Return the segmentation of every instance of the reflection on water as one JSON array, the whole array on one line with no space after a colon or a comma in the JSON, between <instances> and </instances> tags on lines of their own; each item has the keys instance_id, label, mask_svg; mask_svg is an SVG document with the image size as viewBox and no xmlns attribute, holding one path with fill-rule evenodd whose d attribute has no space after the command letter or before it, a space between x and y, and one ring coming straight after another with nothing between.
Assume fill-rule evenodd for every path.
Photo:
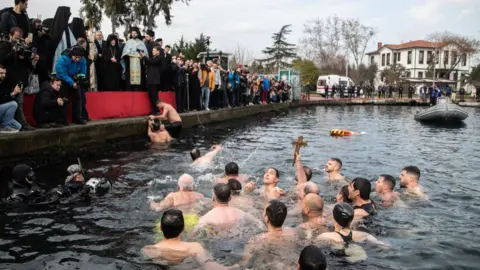
<instances>
[{"instance_id":1,"label":"reflection on water","mask_svg":"<svg viewBox=\"0 0 480 270\"><path fill-rule=\"evenodd\" d=\"M185 172L192 175L197 179L196 187L210 201L214 176L222 174L225 164L233 160L241 164L241 173L246 173L260 185L265 168L273 166L279 169L281 177L279 187L289 190L294 182L294 169L291 165L291 140L300 135L308 142L308 147L301 149L303 162L314 169L313 181L319 185L327 206L334 202L337 188L325 184L326 176L321 170L329 157L340 157L344 163L343 172L350 179L359 176L375 180L379 174L387 173L397 176L404 166L414 164L422 170L421 182L428 194L430 201L405 200L407 208L381 209L367 230L393 246L390 250L383 250L367 245L361 245L368 256L367 260L351 264L346 260L332 255L329 248L325 248L330 269L475 269L480 258L480 231L476 229L480 221L479 203L476 199L478 192L478 166L480 162L480 140L476 133L480 130L480 109L467 109L470 115L463 126L455 127L441 127L422 124L413 120L415 107L353 106L303 108L267 117L263 115L239 121L190 130L180 144L173 144L168 150L141 146L93 160L83 160L84 166L99 172L107 171L108 175L116 180L112 192L89 203L77 203L70 205L47 206L37 209L20 209L0 214L0 268L25 269L95 269L158 269L158 265L144 261L139 252L143 246L154 243L157 236L155 228L161 213L149 211L149 199L162 198L176 189L176 179ZM199 239L219 263L230 265L242 258L245 243L258 232L243 225L231 234L239 237L215 237ZM303 235L295 247L267 248L254 257L253 269L294 269L300 251L307 241ZM204 153L214 143L222 143L225 147L211 167L201 171L190 167L189 149L199 146ZM62 183L71 160L39 172L40 176ZM357 137L336 139L328 136L331 128L342 128L366 133ZM262 221L263 204L261 200L253 198L255 202L252 213ZM285 226L296 227L302 222L301 216L288 216ZM293 195L282 199L292 210L297 202ZM186 264L171 269L197 269L194 265ZM207 212L212 205L207 202L200 212Z\"/></svg>"}]
</instances>

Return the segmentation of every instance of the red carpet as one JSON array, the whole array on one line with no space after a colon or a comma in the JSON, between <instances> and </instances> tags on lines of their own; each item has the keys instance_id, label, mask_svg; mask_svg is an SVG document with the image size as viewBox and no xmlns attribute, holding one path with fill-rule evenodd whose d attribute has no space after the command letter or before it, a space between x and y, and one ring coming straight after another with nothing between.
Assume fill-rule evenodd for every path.
<instances>
[{"instance_id":1,"label":"red carpet","mask_svg":"<svg viewBox=\"0 0 480 270\"><path fill-rule=\"evenodd\" d=\"M120 91L116 92L86 92L87 108L89 115L92 120L96 120L140 116L145 116L152 112L147 92L137 92ZM35 121L32 114L35 95L24 95L24 112L28 122L32 125L35 125ZM159 98L176 108L175 97L175 92L159 92ZM71 121L71 103L68 109L68 120Z\"/></svg>"}]
</instances>

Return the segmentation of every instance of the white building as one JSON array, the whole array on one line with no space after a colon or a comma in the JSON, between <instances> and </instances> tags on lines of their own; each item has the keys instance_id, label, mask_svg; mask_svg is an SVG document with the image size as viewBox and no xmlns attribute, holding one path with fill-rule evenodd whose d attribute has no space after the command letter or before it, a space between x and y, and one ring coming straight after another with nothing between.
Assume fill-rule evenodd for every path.
<instances>
[{"instance_id":1,"label":"white building","mask_svg":"<svg viewBox=\"0 0 480 270\"><path fill-rule=\"evenodd\" d=\"M396 45L392 44L386 44L378 43L377 50L366 54L366 60L367 66L375 62L378 67L377 78L375 82L376 86L384 84L380 75L382 71L395 63L399 63L406 68L406 72L403 77L407 79L417 79L422 80L434 79L426 77L429 65L434 58L437 57L436 72L436 78L440 78L457 82L457 87L459 87L459 80L463 74L469 73L471 69L470 65L471 55L464 56L451 72L447 79L446 73L451 67L451 65L456 63L458 58L457 52L453 46L448 46L442 47L436 46L436 43L422 40L418 40Z\"/></svg>"}]
</instances>

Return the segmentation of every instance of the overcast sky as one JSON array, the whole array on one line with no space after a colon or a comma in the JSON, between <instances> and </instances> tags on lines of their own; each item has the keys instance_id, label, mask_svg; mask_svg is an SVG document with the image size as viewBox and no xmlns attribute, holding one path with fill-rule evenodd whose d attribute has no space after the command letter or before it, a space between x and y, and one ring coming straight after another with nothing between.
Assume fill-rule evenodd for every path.
<instances>
[{"instance_id":1,"label":"overcast sky","mask_svg":"<svg viewBox=\"0 0 480 270\"><path fill-rule=\"evenodd\" d=\"M174 3L172 12L174 16L171 26L166 26L162 17L156 18L159 26L156 30L156 37L162 37L165 44L171 44L178 40L182 34L187 40L191 40L202 32L212 38L211 48L217 48L226 52L233 51L237 44L251 49L257 58L262 58L261 50L271 44L271 34L286 24L292 24L292 33L288 40L292 43L298 43L303 34L303 26L306 21L318 18L323 18L335 14L341 17L351 17L360 19L363 24L374 27L378 30L378 34L371 43L368 51L376 47L377 42L390 43L397 43L426 38L427 34L437 31L449 31L478 38L480 37L480 18L474 11L480 11L480 0L405 0L401 1L385 0L191 0L190 4ZM31 0L28 9L30 17L35 17L40 13L43 19L53 17L56 7L68 2L57 0ZM78 16L81 1L69 1L73 15ZM109 34L111 27L108 18L105 18L102 27L104 34Z\"/></svg>"}]
</instances>

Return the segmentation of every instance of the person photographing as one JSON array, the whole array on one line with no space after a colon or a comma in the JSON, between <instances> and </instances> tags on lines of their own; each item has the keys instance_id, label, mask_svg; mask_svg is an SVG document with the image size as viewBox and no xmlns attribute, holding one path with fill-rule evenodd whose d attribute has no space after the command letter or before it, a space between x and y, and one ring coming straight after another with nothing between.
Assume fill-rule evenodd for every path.
<instances>
[{"instance_id":1,"label":"person photographing","mask_svg":"<svg viewBox=\"0 0 480 270\"><path fill-rule=\"evenodd\" d=\"M37 123L38 127L42 128L59 127L68 126L67 119L67 105L69 102L69 99L60 97L59 93L61 86L61 81L57 78L53 78L50 83L48 87L43 89L36 95L33 108L33 114L34 118Z\"/></svg>"},{"instance_id":2,"label":"person photographing","mask_svg":"<svg viewBox=\"0 0 480 270\"><path fill-rule=\"evenodd\" d=\"M147 67L147 87L150 101L152 109L152 114L158 114L159 110L156 105L158 100L158 92L160 88L160 78L159 74L161 73L162 64L162 60L160 56L160 46L155 46L152 50L152 58L148 58L143 50L137 50L142 60L146 63Z\"/></svg>"}]
</instances>

